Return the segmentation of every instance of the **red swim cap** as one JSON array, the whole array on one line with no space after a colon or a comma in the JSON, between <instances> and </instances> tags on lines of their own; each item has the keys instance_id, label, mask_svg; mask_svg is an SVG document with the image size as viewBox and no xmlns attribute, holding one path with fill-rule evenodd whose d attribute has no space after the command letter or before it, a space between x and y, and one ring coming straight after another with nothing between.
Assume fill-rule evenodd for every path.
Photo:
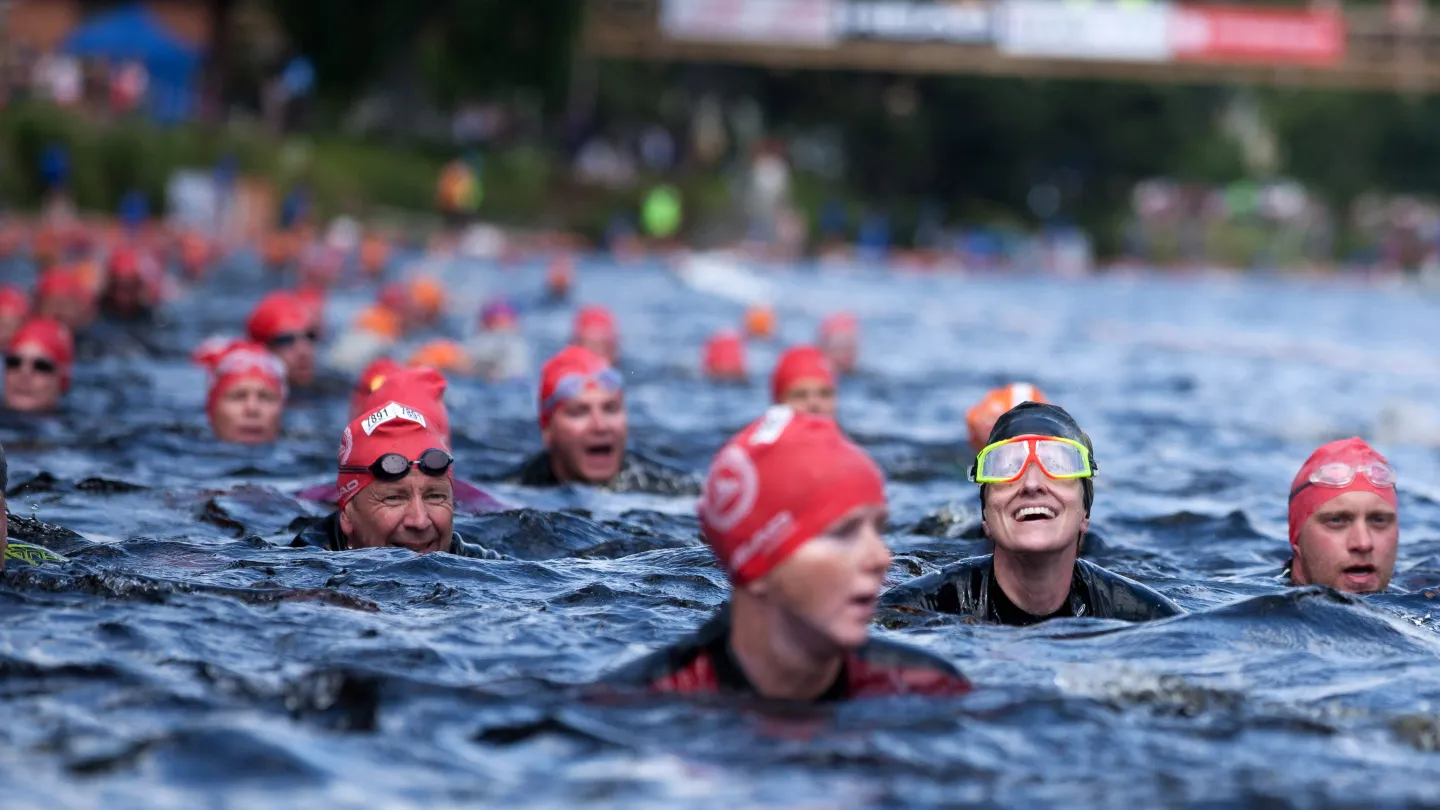
<instances>
[{"instance_id":1,"label":"red swim cap","mask_svg":"<svg viewBox=\"0 0 1440 810\"><path fill-rule=\"evenodd\" d=\"M451 435L447 409L443 399L447 386L447 379L433 367L418 367L406 368L396 366L379 377L374 389L362 399L357 410L362 413L374 411L391 401L403 402L425 414L432 428L448 439Z\"/></svg>"},{"instance_id":2,"label":"red swim cap","mask_svg":"<svg viewBox=\"0 0 1440 810\"><path fill-rule=\"evenodd\" d=\"M1315 450L1302 466L1292 482L1288 517L1290 542L1294 546L1306 521L1325 503L1347 492L1358 491L1373 492L1392 506L1398 506L1395 486L1376 487L1365 474L1356 472L1352 481L1343 487L1310 484L1310 477L1327 464L1341 464L1353 467L1376 462L1387 465L1388 461L1359 437L1329 442Z\"/></svg>"},{"instance_id":3,"label":"red swim cap","mask_svg":"<svg viewBox=\"0 0 1440 810\"><path fill-rule=\"evenodd\" d=\"M387 375L404 367L389 357L382 356L374 360L362 371L357 380L355 391L356 396L367 396L378 388L384 381Z\"/></svg>"},{"instance_id":4,"label":"red swim cap","mask_svg":"<svg viewBox=\"0 0 1440 810\"><path fill-rule=\"evenodd\" d=\"M822 322L819 329L820 343L828 343L834 340L841 339L853 341L858 339L858 322L853 314L846 312L840 312L826 317Z\"/></svg>"},{"instance_id":5,"label":"red swim cap","mask_svg":"<svg viewBox=\"0 0 1440 810\"><path fill-rule=\"evenodd\" d=\"M790 348L781 355L772 373L771 388L773 403L780 403L791 386L803 379L821 379L833 387L836 382L833 367L828 358L822 351L812 346L802 345Z\"/></svg>"},{"instance_id":6,"label":"red swim cap","mask_svg":"<svg viewBox=\"0 0 1440 810\"><path fill-rule=\"evenodd\" d=\"M0 285L0 316L22 316L28 313L30 309L30 302L28 296L20 289L12 285Z\"/></svg>"},{"instance_id":7,"label":"red swim cap","mask_svg":"<svg viewBox=\"0 0 1440 810\"><path fill-rule=\"evenodd\" d=\"M21 325L11 339L7 351L12 353L29 344L38 344L45 355L58 366L62 391L68 390L74 357L74 345L70 330L58 321L48 318L32 318Z\"/></svg>"},{"instance_id":8,"label":"red swim cap","mask_svg":"<svg viewBox=\"0 0 1440 810\"><path fill-rule=\"evenodd\" d=\"M281 335L305 331L313 326L314 310L291 291L277 291L265 296L254 309L247 324L248 335L251 340L260 343L266 343Z\"/></svg>"},{"instance_id":9,"label":"red swim cap","mask_svg":"<svg viewBox=\"0 0 1440 810\"><path fill-rule=\"evenodd\" d=\"M741 378L746 377L745 347L742 336L734 329L724 329L711 336L705 345L703 357L704 370L707 375L717 378Z\"/></svg>"},{"instance_id":10,"label":"red swim cap","mask_svg":"<svg viewBox=\"0 0 1440 810\"><path fill-rule=\"evenodd\" d=\"M91 296L79 274L70 269L55 268L44 273L38 281L35 294L37 301L50 298L61 299L89 300Z\"/></svg>"},{"instance_id":11,"label":"red swim cap","mask_svg":"<svg viewBox=\"0 0 1440 810\"><path fill-rule=\"evenodd\" d=\"M763 417L732 438L713 460L698 509L703 534L737 587L763 577L805 542L818 535L838 519L859 506L886 503L883 474L867 453L846 438L832 419L801 413L784 405L771 407Z\"/></svg>"},{"instance_id":12,"label":"red swim cap","mask_svg":"<svg viewBox=\"0 0 1440 810\"><path fill-rule=\"evenodd\" d=\"M568 346L549 359L543 366L541 372L541 382L538 399L539 422L542 430L548 426L555 409L561 402L555 398L562 381L571 376L591 378L590 385L598 382L595 377L613 368L606 359L588 349L577 346ZM590 387L586 384L580 390Z\"/></svg>"},{"instance_id":13,"label":"red swim cap","mask_svg":"<svg viewBox=\"0 0 1440 810\"><path fill-rule=\"evenodd\" d=\"M577 338L584 337L602 340L614 340L618 338L618 333L614 316L607 308L597 305L588 305L578 309L574 322L573 334Z\"/></svg>"},{"instance_id":14,"label":"red swim cap","mask_svg":"<svg viewBox=\"0 0 1440 810\"><path fill-rule=\"evenodd\" d=\"M288 394L285 382L286 372L283 362L261 344L241 341L233 341L218 352L206 352L201 362L210 370L210 376L206 407L207 415L213 417L214 409L229 387L243 380L258 380L277 393L283 400ZM196 356L201 356L201 351L197 350Z\"/></svg>"},{"instance_id":15,"label":"red swim cap","mask_svg":"<svg viewBox=\"0 0 1440 810\"><path fill-rule=\"evenodd\" d=\"M342 435L338 453L337 486L339 493L336 505L342 510L358 492L374 482L375 478L367 468L386 453L399 453L414 462L427 449L435 448L449 451L449 444L445 437L436 432L422 410L390 400L380 407L351 422ZM453 481L453 465L445 476Z\"/></svg>"}]
</instances>

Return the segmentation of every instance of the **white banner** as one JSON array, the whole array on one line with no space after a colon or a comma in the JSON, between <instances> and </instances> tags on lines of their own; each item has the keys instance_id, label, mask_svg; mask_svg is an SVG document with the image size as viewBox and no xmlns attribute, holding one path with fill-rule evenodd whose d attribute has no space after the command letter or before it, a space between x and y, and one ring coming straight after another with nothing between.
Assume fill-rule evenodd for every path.
<instances>
[{"instance_id":1,"label":"white banner","mask_svg":"<svg viewBox=\"0 0 1440 810\"><path fill-rule=\"evenodd\" d=\"M938 41L960 43L987 43L993 40L994 5L989 2L912 2L897 0L851 0L837 6L837 34L843 38L868 38L911 41Z\"/></svg>"},{"instance_id":2,"label":"white banner","mask_svg":"<svg viewBox=\"0 0 1440 810\"><path fill-rule=\"evenodd\" d=\"M1059 0L1005 0L1001 6L996 34L1000 51L1010 56L1108 61L1166 61L1171 58L1170 31L1171 5L1163 2L1142 3L1093 0L1086 2L1063 2Z\"/></svg>"},{"instance_id":3,"label":"white banner","mask_svg":"<svg viewBox=\"0 0 1440 810\"><path fill-rule=\"evenodd\" d=\"M662 33L667 38L676 39L773 45L802 45L823 47L835 44L835 4L830 0L662 0L660 25Z\"/></svg>"}]
</instances>

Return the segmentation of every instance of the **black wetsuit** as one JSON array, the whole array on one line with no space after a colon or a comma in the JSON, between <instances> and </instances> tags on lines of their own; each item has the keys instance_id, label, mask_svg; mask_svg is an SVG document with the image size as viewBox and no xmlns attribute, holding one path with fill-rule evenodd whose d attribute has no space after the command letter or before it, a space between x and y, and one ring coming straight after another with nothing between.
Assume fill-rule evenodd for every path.
<instances>
[{"instance_id":1,"label":"black wetsuit","mask_svg":"<svg viewBox=\"0 0 1440 810\"><path fill-rule=\"evenodd\" d=\"M639 492L669 496L698 495L701 490L699 482L692 476L682 471L643 457L632 451L626 451L620 470L616 477L600 486L615 492ZM555 476L549 452L543 451L528 459L517 469L508 474L504 480L524 486L543 488L560 486L562 482Z\"/></svg>"},{"instance_id":2,"label":"black wetsuit","mask_svg":"<svg viewBox=\"0 0 1440 810\"><path fill-rule=\"evenodd\" d=\"M680 694L726 694L759 697L729 647L730 617L727 605L692 636L671 647L659 650L620 668L602 679L606 685ZM911 694L936 695L961 695L971 690L971 684L952 664L924 650L873 637L862 647L847 656L837 679L815 702L831 702L859 698Z\"/></svg>"},{"instance_id":3,"label":"black wetsuit","mask_svg":"<svg viewBox=\"0 0 1440 810\"><path fill-rule=\"evenodd\" d=\"M340 529L339 512L336 511L324 518L308 525L291 541L291 547L309 547L337 551L351 550L350 542ZM465 542L459 532L452 532L451 544L447 551L453 555L486 559L505 559L502 555L477 544Z\"/></svg>"},{"instance_id":4,"label":"black wetsuit","mask_svg":"<svg viewBox=\"0 0 1440 810\"><path fill-rule=\"evenodd\" d=\"M1184 610L1163 595L1144 585L1080 559L1076 559L1069 596L1059 609L1050 615L1036 616L1021 609L1005 594L994 575L993 555L967 558L935 573L919 577L889 590L880 599L880 609L927 610L972 617L991 623L1022 626L1062 617L1089 617L1130 621L1146 621L1184 614Z\"/></svg>"}]
</instances>

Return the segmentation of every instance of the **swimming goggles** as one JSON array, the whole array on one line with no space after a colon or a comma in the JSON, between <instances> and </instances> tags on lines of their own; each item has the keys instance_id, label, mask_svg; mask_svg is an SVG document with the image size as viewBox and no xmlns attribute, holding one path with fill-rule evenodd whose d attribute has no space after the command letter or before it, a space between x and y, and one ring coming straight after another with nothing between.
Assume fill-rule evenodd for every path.
<instances>
[{"instance_id":1,"label":"swimming goggles","mask_svg":"<svg viewBox=\"0 0 1440 810\"><path fill-rule=\"evenodd\" d=\"M412 466L417 467L426 476L439 477L445 474L453 463L453 457L446 451L436 448L431 448L422 452L417 460L412 461L399 453L387 453L382 455L374 462L367 466L348 465L339 467L339 472L351 474L368 473L379 481L394 482L404 478Z\"/></svg>"},{"instance_id":2,"label":"swimming goggles","mask_svg":"<svg viewBox=\"0 0 1440 810\"><path fill-rule=\"evenodd\" d=\"M550 396L543 401L542 410L549 412L560 404L574 399L584 392L589 385L593 383L603 390L611 393L623 390L623 378L619 372L612 368L606 368L591 374L574 373L566 375L559 380Z\"/></svg>"},{"instance_id":3,"label":"swimming goggles","mask_svg":"<svg viewBox=\"0 0 1440 810\"><path fill-rule=\"evenodd\" d=\"M1372 460L1356 465L1352 465L1342 462L1331 462L1320 466L1312 473L1307 481L1294 489L1288 498L1292 500L1308 486L1316 485L1334 488L1346 488L1355 480L1357 475L1362 475L1376 488L1394 488L1397 478L1395 470L1387 464L1376 460Z\"/></svg>"},{"instance_id":4,"label":"swimming goggles","mask_svg":"<svg viewBox=\"0 0 1440 810\"><path fill-rule=\"evenodd\" d=\"M47 358L28 358L30 367L37 373L44 374L54 374L57 370L57 364ZM27 361L26 357L15 355L6 355L5 360L5 366L7 370L17 371L25 367Z\"/></svg>"},{"instance_id":5,"label":"swimming goggles","mask_svg":"<svg viewBox=\"0 0 1440 810\"><path fill-rule=\"evenodd\" d=\"M969 480L976 483L1006 483L1018 480L1031 463L1036 463L1047 477L1057 480L1067 480L1093 477L1097 471L1091 460L1089 450L1079 442L1061 437L1028 435L1008 439L988 445L980 451L974 464L968 470Z\"/></svg>"},{"instance_id":6,"label":"swimming goggles","mask_svg":"<svg viewBox=\"0 0 1440 810\"><path fill-rule=\"evenodd\" d=\"M301 332L290 332L277 335L267 342L267 346L271 348L284 348L294 344L303 338L312 343L317 343L319 339L319 333L315 330L308 330Z\"/></svg>"}]
</instances>

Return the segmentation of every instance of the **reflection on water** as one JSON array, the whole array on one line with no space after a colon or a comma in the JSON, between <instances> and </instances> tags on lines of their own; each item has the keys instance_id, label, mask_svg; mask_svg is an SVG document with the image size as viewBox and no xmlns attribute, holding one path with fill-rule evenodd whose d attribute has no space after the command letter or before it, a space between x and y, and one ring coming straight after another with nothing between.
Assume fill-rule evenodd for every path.
<instances>
[{"instance_id":1,"label":"reflection on water","mask_svg":"<svg viewBox=\"0 0 1440 810\"><path fill-rule=\"evenodd\" d=\"M1188 803L1399 804L1440 802L1440 684L1433 610L1440 574L1440 489L1429 405L1440 400L1431 302L1405 292L1237 280L1068 282L782 275L775 282L780 341L750 347L752 368L767 369L784 344L810 339L820 315L844 307L863 318L863 373L842 388L842 422L891 472L896 582L984 550L973 488L963 482L964 411L986 388L1018 375L1038 384L1091 432L1101 466L1089 558L1159 588L1195 613L1150 625L1067 619L1025 629L974 626L945 616L888 631L954 657L981 688L961 701L896 700L804 711L597 696L579 687L618 662L686 633L725 599L725 579L699 541L692 503L680 497L494 487L516 510L456 520L464 535L515 559L498 562L385 550L336 554L287 547L297 528L322 510L293 493L330 478L344 401L304 403L288 415L285 441L258 451L213 446L203 424L201 374L184 359L193 343L259 296L240 267L235 281L182 308L172 331L146 339L160 357L107 359L81 366L70 411L61 418L0 420L0 438L10 452L12 533L73 557L69 565L6 571L0 583L0 770L8 807L252 805L362 807L508 806L908 806L974 803L1156 806ZM612 305L620 316L635 442L650 454L698 473L724 438L764 407L766 382L712 389L693 374L702 337L739 317L741 307L685 288L665 273L592 267L581 273L581 297ZM1401 475L1402 546L1395 593L1364 599L1275 584L1286 553L1283 498L1291 475L1317 442L1354 433L1376 436ZM511 469L537 442L532 388L454 383L449 397L460 475L483 481ZM526 311L524 325L541 355L564 340L569 309ZM485 288L535 299L540 275L481 273ZM363 294L346 292L330 308L335 324L349 318Z\"/></svg>"}]
</instances>

